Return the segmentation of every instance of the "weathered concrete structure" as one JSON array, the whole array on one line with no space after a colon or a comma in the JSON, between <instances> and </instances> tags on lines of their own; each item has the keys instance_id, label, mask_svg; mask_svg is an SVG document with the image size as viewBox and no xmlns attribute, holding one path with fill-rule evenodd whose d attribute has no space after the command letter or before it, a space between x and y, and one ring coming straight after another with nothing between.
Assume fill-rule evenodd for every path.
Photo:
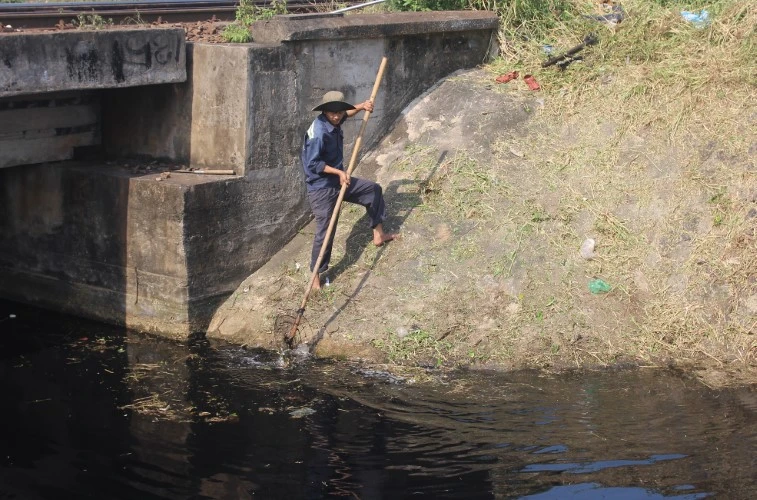
<instances>
[{"instance_id":1,"label":"weathered concrete structure","mask_svg":"<svg viewBox=\"0 0 757 500\"><path fill-rule=\"evenodd\" d=\"M298 157L302 133L315 115L309 111L327 89L340 89L352 102L368 98L382 56L387 55L390 62L363 143L366 150L384 136L406 105L443 77L459 69L472 67L487 59L496 34L497 16L480 12L445 12L424 14L362 15L332 18L286 16L253 26L254 44L187 44L186 56L172 59L181 67L186 60L187 82L156 85L146 79L127 88L103 68L99 85L86 84L69 97L94 104L78 115L94 132L84 141L68 146L73 154L35 157L21 165L1 149L0 167L0 296L177 337L203 331L216 305L292 238L309 217ZM165 158L194 167L234 170L235 176L214 176L174 173L167 177L120 167L117 157ZM50 94L19 97L18 88L30 93L72 89L70 79L59 88L39 87L3 73L0 82L14 81L11 97L0 98L0 118L18 107L13 103L51 100ZM110 39L103 50L111 54L86 57L112 69L117 39ZM0 138L22 150L27 133L9 135L0 128ZM25 69L46 65L43 51L38 51L40 60L24 62ZM360 120L346 123L346 137L354 137ZM26 117L28 131L39 119ZM6 49L0 36L0 55ZM45 126L57 131L48 119Z\"/></svg>"},{"instance_id":2,"label":"weathered concrete structure","mask_svg":"<svg viewBox=\"0 0 757 500\"><path fill-rule=\"evenodd\" d=\"M186 80L185 61L185 43L183 30L179 28L157 28L104 31L65 31L50 33L18 33L4 34L0 39L0 59L4 68L0 75L0 97L55 91L128 87L153 84L182 82Z\"/></svg>"},{"instance_id":3,"label":"weathered concrete structure","mask_svg":"<svg viewBox=\"0 0 757 500\"><path fill-rule=\"evenodd\" d=\"M0 168L12 166L71 159L75 148L100 144L101 119L100 96L95 90L181 82L186 82L186 49L183 29L136 29L99 32L89 31L66 31L57 33L7 34L0 36Z\"/></svg>"}]
</instances>

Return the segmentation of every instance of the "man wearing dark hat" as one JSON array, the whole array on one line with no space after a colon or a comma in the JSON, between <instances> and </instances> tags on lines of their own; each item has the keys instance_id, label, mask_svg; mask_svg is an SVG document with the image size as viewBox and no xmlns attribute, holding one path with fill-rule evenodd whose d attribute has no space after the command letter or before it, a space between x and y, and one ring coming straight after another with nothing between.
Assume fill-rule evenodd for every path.
<instances>
[{"instance_id":1,"label":"man wearing dark hat","mask_svg":"<svg viewBox=\"0 0 757 500\"><path fill-rule=\"evenodd\" d=\"M309 202L316 221L316 232L312 248L310 268L312 272L318 258L339 194L341 185L347 185L344 200L364 206L370 219L370 224L373 231L373 244L380 246L394 239L396 235L384 233L382 224L386 217L384 200L381 186L374 182L347 175L343 162L343 132L340 126L345 120L361 111L373 112L373 103L369 100L354 106L344 101L344 95L337 91L329 91L323 97L321 103L312 110L322 112L312 123L305 134L301 157L305 174ZM319 279L315 280L313 289L321 289L320 275L328 269L333 242L331 238L318 271Z\"/></svg>"}]
</instances>

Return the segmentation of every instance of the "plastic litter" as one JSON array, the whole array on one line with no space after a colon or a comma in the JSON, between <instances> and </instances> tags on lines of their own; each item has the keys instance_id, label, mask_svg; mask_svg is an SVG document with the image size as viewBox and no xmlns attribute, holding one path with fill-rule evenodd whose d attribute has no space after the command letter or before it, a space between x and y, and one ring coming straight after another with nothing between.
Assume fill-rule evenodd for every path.
<instances>
[{"instance_id":1,"label":"plastic litter","mask_svg":"<svg viewBox=\"0 0 757 500\"><path fill-rule=\"evenodd\" d=\"M593 294L597 294L606 293L611 291L612 287L607 283L601 279L595 279L590 281L588 285L589 291Z\"/></svg>"},{"instance_id":2,"label":"plastic litter","mask_svg":"<svg viewBox=\"0 0 757 500\"><path fill-rule=\"evenodd\" d=\"M591 238L587 238L582 244L579 252L582 258L589 260L593 259L595 256L594 250L595 248L595 240Z\"/></svg>"},{"instance_id":3,"label":"plastic litter","mask_svg":"<svg viewBox=\"0 0 757 500\"><path fill-rule=\"evenodd\" d=\"M325 284L326 287L329 287L330 285L330 281L328 277L326 277Z\"/></svg>"},{"instance_id":4,"label":"plastic litter","mask_svg":"<svg viewBox=\"0 0 757 500\"><path fill-rule=\"evenodd\" d=\"M694 12L688 11L681 11L681 15L683 19L692 24L698 29L702 29L710 24L709 13L708 11L703 9L703 10Z\"/></svg>"}]
</instances>

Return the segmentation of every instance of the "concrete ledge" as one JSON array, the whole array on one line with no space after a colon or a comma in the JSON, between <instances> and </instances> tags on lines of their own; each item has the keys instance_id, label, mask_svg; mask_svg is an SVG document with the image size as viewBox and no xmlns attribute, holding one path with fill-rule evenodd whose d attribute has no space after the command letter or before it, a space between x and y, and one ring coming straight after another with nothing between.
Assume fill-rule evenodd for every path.
<instances>
[{"instance_id":1,"label":"concrete ledge","mask_svg":"<svg viewBox=\"0 0 757 500\"><path fill-rule=\"evenodd\" d=\"M385 14L365 14L345 16L276 16L271 20L254 22L251 29L255 43L274 43L313 40L333 40L378 38L399 36L485 30L496 30L498 26L498 18L495 13L484 11L444 11L440 12L409 12Z\"/></svg>"},{"instance_id":2,"label":"concrete ledge","mask_svg":"<svg viewBox=\"0 0 757 500\"><path fill-rule=\"evenodd\" d=\"M157 182L154 175L133 175L127 170L95 165L89 166L72 162L0 169L0 204L8 210L0 225L0 280L3 284L2 295L10 299L46 306L74 314L174 336L187 336L187 275L185 262L183 214L185 194L190 187Z\"/></svg>"},{"instance_id":3,"label":"concrete ledge","mask_svg":"<svg viewBox=\"0 0 757 500\"><path fill-rule=\"evenodd\" d=\"M0 170L0 205L7 216L0 219L0 296L174 338L185 338L195 332L204 332L216 307L248 276L251 268L260 268L279 247L279 241L291 239L305 221L305 210L299 195L300 185L283 181L277 170L264 170L246 178L235 176L210 176L176 173L165 179L157 172L134 174L130 169L97 163L64 162Z\"/></svg>"},{"instance_id":4,"label":"concrete ledge","mask_svg":"<svg viewBox=\"0 0 757 500\"><path fill-rule=\"evenodd\" d=\"M103 31L70 31L51 33L41 33L3 34L0 38L0 98L19 95L68 90L126 87L164 83L186 82L185 34L181 28L156 29L123 29Z\"/></svg>"}]
</instances>

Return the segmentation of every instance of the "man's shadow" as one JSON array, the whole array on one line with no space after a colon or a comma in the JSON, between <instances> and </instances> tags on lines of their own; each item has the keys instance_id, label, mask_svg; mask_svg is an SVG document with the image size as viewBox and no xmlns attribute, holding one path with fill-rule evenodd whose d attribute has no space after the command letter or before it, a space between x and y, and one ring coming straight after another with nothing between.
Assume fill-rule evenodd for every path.
<instances>
[{"instance_id":1,"label":"man's shadow","mask_svg":"<svg viewBox=\"0 0 757 500\"><path fill-rule=\"evenodd\" d=\"M392 181L384 190L384 197L390 213L383 225L386 232L391 233L399 230L415 208L422 204L422 193L446 158L448 151L444 150L425 179ZM333 266L327 271L326 276L332 281L345 272L360 259L367 245L372 244L372 233L368 215L364 214L353 226L346 240L346 247L344 256ZM327 328L355 298L361 291L387 247L395 243L391 242L386 245L380 247L371 263L358 284L342 305L333 313L319 330L310 347L310 352L314 350ZM406 192L400 192L400 188L407 185L414 185L417 189Z\"/></svg>"}]
</instances>

